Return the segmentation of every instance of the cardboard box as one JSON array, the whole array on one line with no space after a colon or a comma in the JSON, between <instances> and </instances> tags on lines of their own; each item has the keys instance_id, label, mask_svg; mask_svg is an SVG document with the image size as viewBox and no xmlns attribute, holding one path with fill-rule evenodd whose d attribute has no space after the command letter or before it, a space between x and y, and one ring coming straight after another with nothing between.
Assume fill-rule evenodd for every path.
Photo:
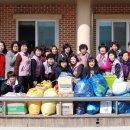
<instances>
[{"instance_id":1,"label":"cardboard box","mask_svg":"<svg viewBox=\"0 0 130 130\"><path fill-rule=\"evenodd\" d=\"M111 114L112 112L112 101L101 101L100 104L100 113L105 114Z\"/></svg>"},{"instance_id":2,"label":"cardboard box","mask_svg":"<svg viewBox=\"0 0 130 130\"><path fill-rule=\"evenodd\" d=\"M72 77L68 76L64 77L59 77L58 80L59 92L68 92L73 91L73 86Z\"/></svg>"},{"instance_id":3,"label":"cardboard box","mask_svg":"<svg viewBox=\"0 0 130 130\"><path fill-rule=\"evenodd\" d=\"M71 92L58 92L59 97L74 97L74 91L69 91Z\"/></svg>"},{"instance_id":4,"label":"cardboard box","mask_svg":"<svg viewBox=\"0 0 130 130\"><path fill-rule=\"evenodd\" d=\"M64 102L66 103L62 103L62 115L73 115L74 114L73 110L73 106L74 107L72 102ZM56 108L57 115L59 115L59 103L57 103Z\"/></svg>"},{"instance_id":5,"label":"cardboard box","mask_svg":"<svg viewBox=\"0 0 130 130\"><path fill-rule=\"evenodd\" d=\"M17 115L15 114L22 115L23 115L27 113L27 107L25 102L18 102L20 103L16 102L7 102L6 110L7 114L12 114ZM4 105L2 108L2 112L4 112Z\"/></svg>"}]
</instances>

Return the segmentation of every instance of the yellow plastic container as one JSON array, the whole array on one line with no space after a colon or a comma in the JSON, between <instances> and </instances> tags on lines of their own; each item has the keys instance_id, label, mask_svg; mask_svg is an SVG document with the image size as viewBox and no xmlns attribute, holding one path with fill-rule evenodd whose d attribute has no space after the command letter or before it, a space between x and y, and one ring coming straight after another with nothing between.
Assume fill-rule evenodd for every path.
<instances>
[{"instance_id":1,"label":"yellow plastic container","mask_svg":"<svg viewBox=\"0 0 130 130\"><path fill-rule=\"evenodd\" d=\"M104 76L105 80L106 79L108 87L111 88L112 88L112 86L114 82L117 77L116 75L112 75L110 76Z\"/></svg>"}]
</instances>

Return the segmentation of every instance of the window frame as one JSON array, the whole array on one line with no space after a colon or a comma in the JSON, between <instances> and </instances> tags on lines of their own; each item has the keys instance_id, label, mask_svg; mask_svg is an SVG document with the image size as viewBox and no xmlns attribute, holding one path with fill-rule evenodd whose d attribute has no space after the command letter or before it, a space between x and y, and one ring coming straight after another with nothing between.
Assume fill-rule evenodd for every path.
<instances>
[{"instance_id":1,"label":"window frame","mask_svg":"<svg viewBox=\"0 0 130 130\"><path fill-rule=\"evenodd\" d=\"M59 46L59 20L55 19L57 20L43 19L39 20L31 19L20 19L16 20L16 41L20 40L19 39L19 32L18 34L19 30L19 22L22 21L26 21L24 22L28 21L32 21L35 22L35 47L38 46L38 22L55 22L55 44L58 48Z\"/></svg>"},{"instance_id":2,"label":"window frame","mask_svg":"<svg viewBox=\"0 0 130 130\"><path fill-rule=\"evenodd\" d=\"M126 51L128 49L127 46L127 45L130 40L130 19L122 19L124 20L118 19L97 19L96 24L97 25L96 28L96 54L98 54L99 39L99 28L100 22L111 22L112 24L112 28L111 37L113 42L114 37L113 32L114 34L114 28L113 23L116 22L125 22L126 24Z\"/></svg>"}]
</instances>

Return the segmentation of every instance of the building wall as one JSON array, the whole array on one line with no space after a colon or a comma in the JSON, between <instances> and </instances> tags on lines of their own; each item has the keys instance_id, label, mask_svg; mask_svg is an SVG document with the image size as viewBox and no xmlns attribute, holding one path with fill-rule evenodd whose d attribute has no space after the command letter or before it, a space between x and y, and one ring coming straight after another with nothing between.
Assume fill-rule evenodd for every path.
<instances>
[{"instance_id":1,"label":"building wall","mask_svg":"<svg viewBox=\"0 0 130 130\"><path fill-rule=\"evenodd\" d=\"M17 40L16 39L16 20L13 19L13 14L60 14L62 15L62 19L59 20L59 47L61 50L63 42L67 42L70 43L74 51L76 50L76 4L71 4L73 5L68 4L64 5L60 5L56 4L58 5L42 5L36 6L38 5L26 6L21 5L19 6L0 6L0 40L6 41L7 49L10 49L10 45L11 41Z\"/></svg>"},{"instance_id":2,"label":"building wall","mask_svg":"<svg viewBox=\"0 0 130 130\"><path fill-rule=\"evenodd\" d=\"M97 15L98 14L116 14L114 15L119 14L130 14L130 4L124 5L126 4L108 4L110 5L106 4L102 5L98 4L100 5L95 5L93 8L93 13ZM94 17L93 22L93 35L94 49L94 54L96 54L96 46L97 48L96 43L96 20ZM111 17L110 18L111 20Z\"/></svg>"}]
</instances>

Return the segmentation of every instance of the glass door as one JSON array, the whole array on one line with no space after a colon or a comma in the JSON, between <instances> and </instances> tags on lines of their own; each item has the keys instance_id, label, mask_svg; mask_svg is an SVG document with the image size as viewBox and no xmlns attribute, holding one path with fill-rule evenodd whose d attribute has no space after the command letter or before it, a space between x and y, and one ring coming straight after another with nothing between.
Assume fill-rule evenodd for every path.
<instances>
[{"instance_id":1,"label":"glass door","mask_svg":"<svg viewBox=\"0 0 130 130\"><path fill-rule=\"evenodd\" d=\"M35 46L35 21L19 21L18 24L18 40L20 41L24 40L28 42L29 43L29 47L27 48L29 48L29 52L32 52L30 51L34 50Z\"/></svg>"}]
</instances>

